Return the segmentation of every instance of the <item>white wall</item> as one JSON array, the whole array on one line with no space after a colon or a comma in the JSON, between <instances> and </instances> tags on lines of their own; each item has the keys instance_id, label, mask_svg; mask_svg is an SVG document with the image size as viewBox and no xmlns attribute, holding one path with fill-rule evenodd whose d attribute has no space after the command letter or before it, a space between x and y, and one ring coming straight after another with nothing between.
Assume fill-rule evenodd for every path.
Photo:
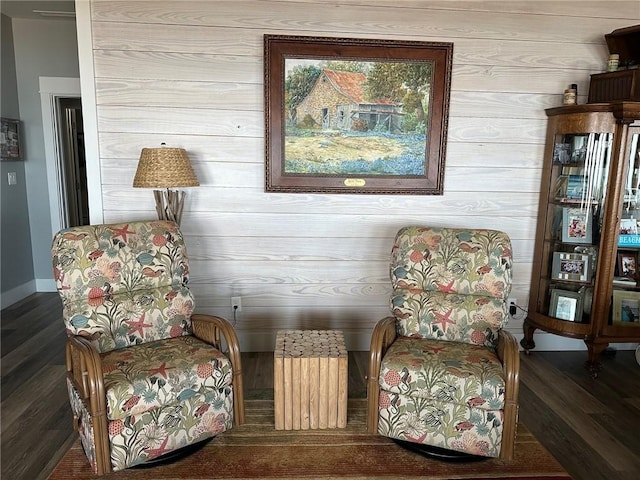
<instances>
[{"instance_id":1,"label":"white wall","mask_svg":"<svg viewBox=\"0 0 640 480\"><path fill-rule=\"evenodd\" d=\"M602 35L615 29L639 23L640 13L637 1L617 2L495 2L342 0L242 1L92 1L90 26L97 111L99 157L104 221L111 222L154 218L155 212L151 192L131 187L140 149L162 143L187 149L202 186L190 191L182 224L191 256L192 285L200 311L231 317L230 296L242 296L243 310L236 324L244 351L272 348L275 330L283 328L342 328L350 348L366 349L374 323L388 313L388 256L394 234L402 225L415 224L499 228L507 232L514 242L514 295L523 306L528 298L546 118L543 109L561 104L563 90L571 83L578 83L580 104L585 102L590 74L602 71L609 55ZM454 55L444 196L377 196L264 193L263 37L266 33L454 42ZM508 328L520 335L523 322L513 320ZM92 60L81 54L80 63Z\"/></svg>"}]
</instances>

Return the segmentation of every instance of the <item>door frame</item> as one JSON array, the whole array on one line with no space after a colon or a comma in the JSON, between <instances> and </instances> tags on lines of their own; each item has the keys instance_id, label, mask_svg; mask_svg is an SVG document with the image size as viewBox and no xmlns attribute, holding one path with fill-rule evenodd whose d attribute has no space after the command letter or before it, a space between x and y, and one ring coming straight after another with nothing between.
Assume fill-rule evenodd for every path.
<instances>
[{"instance_id":1,"label":"door frame","mask_svg":"<svg viewBox=\"0 0 640 480\"><path fill-rule=\"evenodd\" d=\"M91 225L104 223L103 196L101 174L101 164L98 137L97 102L96 93L91 15L92 2L85 0L75 0L76 24L78 43L78 52L79 68L82 96L83 125L87 178L89 217Z\"/></svg>"},{"instance_id":2,"label":"door frame","mask_svg":"<svg viewBox=\"0 0 640 480\"><path fill-rule=\"evenodd\" d=\"M45 154L52 234L54 234L65 226L64 197L64 183L62 179L63 172L62 163L63 159L60 144L58 124L58 98L81 98L80 79L67 77L39 77L39 88L41 101Z\"/></svg>"},{"instance_id":3,"label":"door frame","mask_svg":"<svg viewBox=\"0 0 640 480\"><path fill-rule=\"evenodd\" d=\"M52 232L54 234L61 229L61 210L62 206L59 196L58 180L59 176L59 153L56 148L55 114L56 96L81 98L83 114L83 123L88 195L89 217L91 224L104 223L101 174L98 140L97 110L94 67L93 42L91 19L91 2L84 0L76 0L75 4L78 45L78 57L80 78L56 77L41 77L40 91L43 116L43 125Z\"/></svg>"}]
</instances>

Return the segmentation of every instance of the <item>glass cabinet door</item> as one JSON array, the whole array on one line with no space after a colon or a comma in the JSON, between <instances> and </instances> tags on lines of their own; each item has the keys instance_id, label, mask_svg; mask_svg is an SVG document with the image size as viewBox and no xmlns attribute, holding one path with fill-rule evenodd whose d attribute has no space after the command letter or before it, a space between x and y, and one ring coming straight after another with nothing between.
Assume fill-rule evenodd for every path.
<instances>
[{"instance_id":1,"label":"glass cabinet door","mask_svg":"<svg viewBox=\"0 0 640 480\"><path fill-rule=\"evenodd\" d=\"M586 133L582 134L559 134L554 137L552 165L548 196L549 200L546 215L542 272L539 288L540 313L565 322L589 323L593 293L593 280L597 268L598 250L611 156L613 133Z\"/></svg>"},{"instance_id":2,"label":"glass cabinet door","mask_svg":"<svg viewBox=\"0 0 640 480\"><path fill-rule=\"evenodd\" d=\"M557 107L544 110L548 118L541 183L528 312L523 324L524 335L520 343L526 352L535 348L534 333L539 329L552 334L584 341L588 350L588 365L593 376L597 375L600 356L610 343L640 342L640 102L617 102Z\"/></svg>"},{"instance_id":3,"label":"glass cabinet door","mask_svg":"<svg viewBox=\"0 0 640 480\"><path fill-rule=\"evenodd\" d=\"M609 324L618 327L640 327L640 294L639 287L640 271L638 267L640 244L640 128L630 128L629 135L627 164L624 169L626 173L622 188L622 200L619 229L617 237L617 248L613 282L613 290L611 314Z\"/></svg>"}]
</instances>

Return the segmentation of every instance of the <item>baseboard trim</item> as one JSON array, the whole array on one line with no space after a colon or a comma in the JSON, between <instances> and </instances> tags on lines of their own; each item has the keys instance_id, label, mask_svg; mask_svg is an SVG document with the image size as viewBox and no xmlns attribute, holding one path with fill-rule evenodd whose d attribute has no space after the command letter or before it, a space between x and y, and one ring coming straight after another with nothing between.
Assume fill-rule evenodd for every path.
<instances>
[{"instance_id":1,"label":"baseboard trim","mask_svg":"<svg viewBox=\"0 0 640 480\"><path fill-rule=\"evenodd\" d=\"M32 294L38 291L37 288L36 280L32 280L19 286L4 292L0 292L0 308L3 309L8 307L14 304Z\"/></svg>"},{"instance_id":2,"label":"baseboard trim","mask_svg":"<svg viewBox=\"0 0 640 480\"><path fill-rule=\"evenodd\" d=\"M34 279L10 290L0 293L0 308L3 309L8 307L22 300L32 294L38 292L56 292L57 290L55 282L53 279Z\"/></svg>"},{"instance_id":3,"label":"baseboard trim","mask_svg":"<svg viewBox=\"0 0 640 480\"><path fill-rule=\"evenodd\" d=\"M6 308L36 292L56 292L56 287L54 279L36 279L8 291L0 293L0 304L2 309ZM579 339L567 338L541 331L537 331L534 335L535 349L531 351L582 351L587 350L585 343ZM275 344L275 333L237 331L241 350L245 352L258 352L273 351ZM353 351L368 351L370 347L370 341L371 331L344 332L345 341L347 349ZM613 343L609 346L616 350L634 350L638 347L638 343ZM524 337L523 333L511 332L516 338L518 342Z\"/></svg>"},{"instance_id":4,"label":"baseboard trim","mask_svg":"<svg viewBox=\"0 0 640 480\"><path fill-rule=\"evenodd\" d=\"M36 279L36 284L37 292L56 292L57 290L55 281L52 279Z\"/></svg>"},{"instance_id":5,"label":"baseboard trim","mask_svg":"<svg viewBox=\"0 0 640 480\"><path fill-rule=\"evenodd\" d=\"M585 343L581 340L562 337L545 332L539 332L534 334L534 341L537 347L531 352L540 351L587 351ZM246 352L258 352L273 351L275 344L275 333L259 332L248 332L238 331L237 334L239 339L241 351ZM370 347L370 340L371 332L366 332L344 332L345 342L348 350L353 351L368 351ZM611 343L611 348L618 350L635 350L639 344L633 343ZM519 343L523 337L523 333L518 333L512 332Z\"/></svg>"},{"instance_id":6,"label":"baseboard trim","mask_svg":"<svg viewBox=\"0 0 640 480\"><path fill-rule=\"evenodd\" d=\"M545 332L534 333L535 349L531 350L532 352L537 351L586 351L587 347L583 340L564 337ZM610 343L609 347L616 350L635 350L639 344L635 343ZM524 336L524 333L513 333L519 343Z\"/></svg>"}]
</instances>

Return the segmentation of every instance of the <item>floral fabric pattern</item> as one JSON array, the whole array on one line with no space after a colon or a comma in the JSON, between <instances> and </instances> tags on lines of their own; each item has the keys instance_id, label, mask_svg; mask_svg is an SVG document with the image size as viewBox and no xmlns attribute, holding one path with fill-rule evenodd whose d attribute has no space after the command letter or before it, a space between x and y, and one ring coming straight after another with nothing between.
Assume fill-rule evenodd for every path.
<instances>
[{"instance_id":1,"label":"floral fabric pattern","mask_svg":"<svg viewBox=\"0 0 640 480\"><path fill-rule=\"evenodd\" d=\"M95 226L77 227L59 232L54 238L52 250L54 277L63 302L63 312L68 334L85 336L102 352L164 338L190 334L190 319L194 306L193 297L186 287L189 272L186 251L183 238L175 223L162 221Z\"/></svg>"},{"instance_id":2,"label":"floral fabric pattern","mask_svg":"<svg viewBox=\"0 0 640 480\"><path fill-rule=\"evenodd\" d=\"M232 367L230 362L220 351L192 336L186 336L175 339L162 340L108 352L102 355L104 379L107 401L107 417L112 420L140 414L162 406L183 401L209 389L219 390L232 384Z\"/></svg>"},{"instance_id":3,"label":"floral fabric pattern","mask_svg":"<svg viewBox=\"0 0 640 480\"><path fill-rule=\"evenodd\" d=\"M512 261L510 241L506 234L493 230L473 230L412 227L407 227L399 230L392 250L390 272L393 290L391 301L391 310L398 320L398 327L400 335L454 341L491 346L497 346L497 333L508 320L506 301L511 289Z\"/></svg>"},{"instance_id":4,"label":"floral fabric pattern","mask_svg":"<svg viewBox=\"0 0 640 480\"><path fill-rule=\"evenodd\" d=\"M382 435L476 455L496 457L500 454L503 428L506 380L503 367L496 353L500 331L508 319L506 302L512 283L512 256L510 239L504 232L483 229L476 230L418 227L404 227L398 232L391 254L390 273L392 285L391 309L395 317L398 336L385 352L379 373L378 431Z\"/></svg>"},{"instance_id":5,"label":"floral fabric pattern","mask_svg":"<svg viewBox=\"0 0 640 480\"><path fill-rule=\"evenodd\" d=\"M452 342L445 342L423 339L399 337L388 349L382 361L379 382L382 389L393 394L402 394L434 401L444 401L454 404L486 410L501 410L504 405L504 397L505 381L502 366L494 351L486 347Z\"/></svg>"},{"instance_id":6,"label":"floral fabric pattern","mask_svg":"<svg viewBox=\"0 0 640 480\"><path fill-rule=\"evenodd\" d=\"M163 221L76 227L61 231L54 237L52 249L54 276L63 304L63 313L67 334L81 336L90 341L100 355L106 399L108 432L102 432L89 409L70 380L68 386L72 411L79 420L80 436L84 450L93 468L97 472L96 441L109 442L112 470L121 470L215 435L233 427L232 364L221 351L191 335L191 317L194 307L193 297L187 286L189 276L188 259L183 237L175 223Z\"/></svg>"},{"instance_id":7,"label":"floral fabric pattern","mask_svg":"<svg viewBox=\"0 0 640 480\"><path fill-rule=\"evenodd\" d=\"M382 435L403 440L426 444L447 449L481 456L494 457L499 456L503 429L503 414L501 410L486 410L465 405L434 401L380 390L378 432Z\"/></svg>"},{"instance_id":8,"label":"floral fabric pattern","mask_svg":"<svg viewBox=\"0 0 640 480\"><path fill-rule=\"evenodd\" d=\"M189 398L181 402L155 409L135 416L135 423L132 416L109 421L108 426L111 449L111 462L115 472L147 461L190 444L209 438L231 428L233 422L232 407L233 397L231 387L224 387L220 389L209 389L202 393Z\"/></svg>"}]
</instances>

